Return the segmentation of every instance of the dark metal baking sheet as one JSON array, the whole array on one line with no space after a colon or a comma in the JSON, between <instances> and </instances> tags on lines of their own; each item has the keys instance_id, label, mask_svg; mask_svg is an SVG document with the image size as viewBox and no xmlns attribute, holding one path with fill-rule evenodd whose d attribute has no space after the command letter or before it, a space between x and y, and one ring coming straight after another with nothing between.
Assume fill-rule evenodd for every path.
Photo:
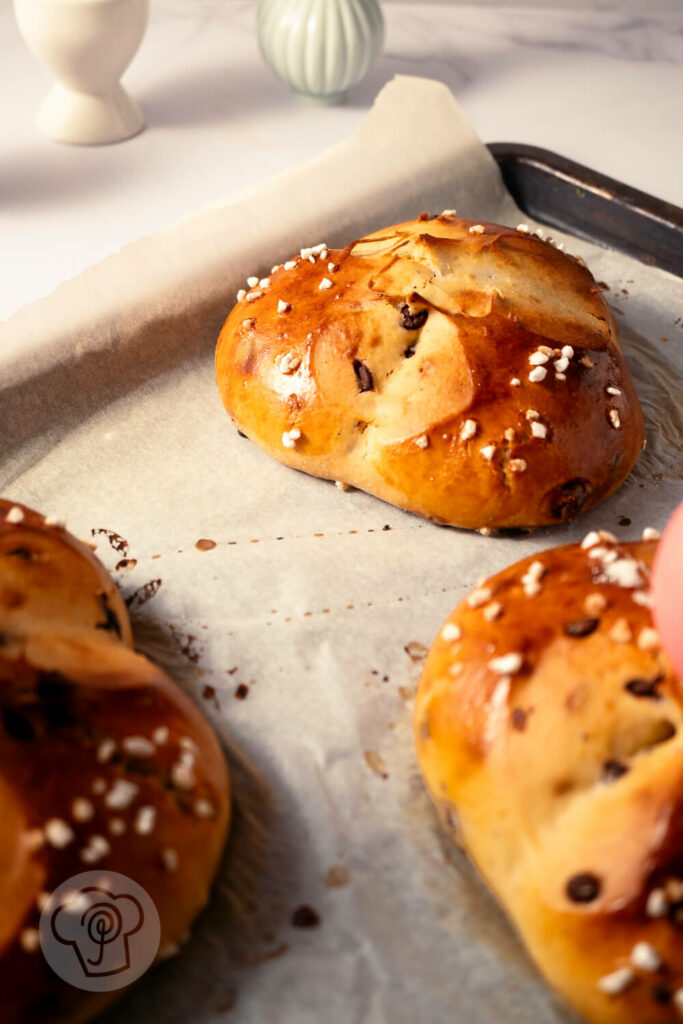
<instances>
[{"instance_id":1,"label":"dark metal baking sheet","mask_svg":"<svg viewBox=\"0 0 683 1024\"><path fill-rule=\"evenodd\" d=\"M643 262L683 277L683 209L658 199L550 151L527 145L503 142L489 144L488 148L498 163L506 186L519 207L534 219L576 236L630 255Z\"/></svg>"}]
</instances>

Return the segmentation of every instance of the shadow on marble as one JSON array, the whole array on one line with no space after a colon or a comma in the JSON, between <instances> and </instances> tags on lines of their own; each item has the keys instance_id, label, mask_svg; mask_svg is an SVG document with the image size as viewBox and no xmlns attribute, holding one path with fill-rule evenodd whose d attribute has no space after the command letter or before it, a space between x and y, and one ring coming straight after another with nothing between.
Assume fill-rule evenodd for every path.
<instances>
[{"instance_id":1,"label":"shadow on marble","mask_svg":"<svg viewBox=\"0 0 683 1024\"><path fill-rule=\"evenodd\" d=\"M45 143L9 154L5 153L0 162L0 201L4 214L19 214L29 206L34 208L43 205L53 208L61 202L70 203L76 198L106 192L109 186L121 181L122 169L116 161L98 158L104 151L100 148L96 151L91 147L68 147L55 143Z\"/></svg>"},{"instance_id":2,"label":"shadow on marble","mask_svg":"<svg viewBox=\"0 0 683 1024\"><path fill-rule=\"evenodd\" d=\"M407 59L403 56L385 53L370 71L363 81L349 91L347 103L349 107L366 109L371 107L378 92L397 75L409 75L437 79L450 88L456 96L463 91L476 75L471 62L460 62L456 59Z\"/></svg>"},{"instance_id":3,"label":"shadow on marble","mask_svg":"<svg viewBox=\"0 0 683 1024\"><path fill-rule=\"evenodd\" d=\"M163 128L230 123L238 113L242 121L246 113L288 105L291 101L289 88L278 80L265 66L261 68L235 67L228 69L223 66L196 69L151 84L145 89L138 90L137 97L145 113L149 131Z\"/></svg>"},{"instance_id":4,"label":"shadow on marble","mask_svg":"<svg viewBox=\"0 0 683 1024\"><path fill-rule=\"evenodd\" d=\"M136 94L145 112L149 130L229 123L238 115L242 123L246 114L289 108L294 104L301 104L287 85L276 78L264 64L256 67L198 67L138 89ZM368 109L383 86L399 73L440 79L457 94L477 75L471 60L461 62L445 58L407 60L400 55L384 54L363 81L349 91L347 104L349 108ZM329 107L330 116L334 116L335 107Z\"/></svg>"}]
</instances>

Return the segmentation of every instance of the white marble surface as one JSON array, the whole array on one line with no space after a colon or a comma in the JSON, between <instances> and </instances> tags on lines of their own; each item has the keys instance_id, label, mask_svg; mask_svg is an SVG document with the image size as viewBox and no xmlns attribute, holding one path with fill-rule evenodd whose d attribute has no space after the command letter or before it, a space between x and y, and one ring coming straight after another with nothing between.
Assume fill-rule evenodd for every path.
<instances>
[{"instance_id":1,"label":"white marble surface","mask_svg":"<svg viewBox=\"0 0 683 1024\"><path fill-rule=\"evenodd\" d=\"M146 112L148 128L142 135L118 146L88 149L60 146L39 136L32 121L50 79L22 45L9 3L0 7L0 76L3 92L0 139L0 319L5 317L123 244L297 164L351 134L382 85L398 71L439 78L451 87L484 141L518 141L547 147L679 205L683 205L683 180L680 175L683 80L683 13L606 11L452 6L425 2L383 3L387 26L385 53L366 80L352 91L347 107L322 108L298 102L261 62L254 34L256 2L245 0L155 0L148 33L125 81ZM420 125L405 125L405 159L419 143Z\"/></svg>"}]
</instances>

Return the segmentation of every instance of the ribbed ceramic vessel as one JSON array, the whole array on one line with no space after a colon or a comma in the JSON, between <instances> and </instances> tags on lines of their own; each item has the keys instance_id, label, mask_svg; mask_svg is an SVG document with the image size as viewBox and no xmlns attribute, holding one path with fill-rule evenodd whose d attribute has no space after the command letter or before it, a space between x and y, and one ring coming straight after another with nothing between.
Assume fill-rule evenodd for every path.
<instances>
[{"instance_id":1,"label":"ribbed ceramic vessel","mask_svg":"<svg viewBox=\"0 0 683 1024\"><path fill-rule=\"evenodd\" d=\"M302 97L330 104L342 102L348 89L359 82L368 72L381 50L384 34L384 22L378 0L262 0L258 14L258 37L264 59L280 78Z\"/></svg>"}]
</instances>

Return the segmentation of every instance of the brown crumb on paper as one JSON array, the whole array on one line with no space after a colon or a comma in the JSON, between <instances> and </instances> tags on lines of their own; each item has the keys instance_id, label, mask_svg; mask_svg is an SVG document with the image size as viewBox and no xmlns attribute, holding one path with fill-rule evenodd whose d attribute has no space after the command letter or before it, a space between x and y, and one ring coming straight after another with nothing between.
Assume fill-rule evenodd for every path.
<instances>
[{"instance_id":1,"label":"brown crumb on paper","mask_svg":"<svg viewBox=\"0 0 683 1024\"><path fill-rule=\"evenodd\" d=\"M195 546L196 549L203 552L208 551L213 549L217 546L215 541L207 538L201 538L196 541Z\"/></svg>"},{"instance_id":2,"label":"brown crumb on paper","mask_svg":"<svg viewBox=\"0 0 683 1024\"><path fill-rule=\"evenodd\" d=\"M130 608L138 608L145 604L155 596L162 584L162 579L156 579L148 582L137 589L125 599L126 605Z\"/></svg>"},{"instance_id":3,"label":"brown crumb on paper","mask_svg":"<svg viewBox=\"0 0 683 1024\"><path fill-rule=\"evenodd\" d=\"M215 687L209 684L206 684L203 689L202 694L203 699L214 702L215 709L220 711L220 706Z\"/></svg>"},{"instance_id":4,"label":"brown crumb on paper","mask_svg":"<svg viewBox=\"0 0 683 1024\"><path fill-rule=\"evenodd\" d=\"M234 694L235 698L239 700L245 700L249 693L249 688L246 684L242 683L237 686Z\"/></svg>"},{"instance_id":5,"label":"brown crumb on paper","mask_svg":"<svg viewBox=\"0 0 683 1024\"><path fill-rule=\"evenodd\" d=\"M195 644L197 640L194 634L184 634L174 627L170 627L174 639L181 653L193 664L197 664L200 659L200 651L196 649Z\"/></svg>"},{"instance_id":6,"label":"brown crumb on paper","mask_svg":"<svg viewBox=\"0 0 683 1024\"><path fill-rule=\"evenodd\" d=\"M426 646L416 641L412 641L405 645L404 649L406 653L413 662L417 663L427 658L428 650Z\"/></svg>"},{"instance_id":7,"label":"brown crumb on paper","mask_svg":"<svg viewBox=\"0 0 683 1024\"><path fill-rule=\"evenodd\" d=\"M319 915L315 909L308 905L302 905L294 910L291 919L292 926L299 928L310 928L319 926L321 920Z\"/></svg>"},{"instance_id":8,"label":"brown crumb on paper","mask_svg":"<svg viewBox=\"0 0 683 1024\"><path fill-rule=\"evenodd\" d=\"M343 865L334 865L327 871L324 882L326 887L331 888L340 888L349 884L351 877L350 869Z\"/></svg>"},{"instance_id":9,"label":"brown crumb on paper","mask_svg":"<svg viewBox=\"0 0 683 1024\"><path fill-rule=\"evenodd\" d=\"M115 567L115 571L129 571L133 569L137 564L137 560L133 558L123 558L117 563Z\"/></svg>"},{"instance_id":10,"label":"brown crumb on paper","mask_svg":"<svg viewBox=\"0 0 683 1024\"><path fill-rule=\"evenodd\" d=\"M368 766L371 770L386 780L389 776L385 761L380 754L372 750L367 750L363 753Z\"/></svg>"},{"instance_id":11,"label":"brown crumb on paper","mask_svg":"<svg viewBox=\"0 0 683 1024\"><path fill-rule=\"evenodd\" d=\"M129 542L116 532L106 528L92 528L90 532L93 537L99 535L105 535L113 549L124 556L128 556Z\"/></svg>"}]
</instances>

